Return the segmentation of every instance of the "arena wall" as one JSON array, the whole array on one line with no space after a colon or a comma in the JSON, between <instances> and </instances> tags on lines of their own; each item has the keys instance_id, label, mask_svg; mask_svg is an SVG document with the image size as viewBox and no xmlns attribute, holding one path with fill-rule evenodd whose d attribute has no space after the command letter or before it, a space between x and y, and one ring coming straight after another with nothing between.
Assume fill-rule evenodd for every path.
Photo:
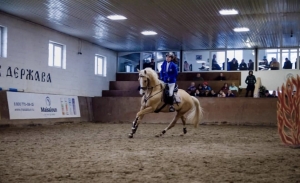
<instances>
[{"instance_id":1,"label":"arena wall","mask_svg":"<svg viewBox=\"0 0 300 183\"><path fill-rule=\"evenodd\" d=\"M5 91L0 91L0 126L19 126L34 125L32 126L39 125L51 125L59 123L71 123L84 122L88 122L93 121L92 99L91 97L78 97L80 110L81 117L77 118L58 118L38 119L30 119L14 120L10 120L9 116L9 112L7 100L7 95Z\"/></svg>"},{"instance_id":2,"label":"arena wall","mask_svg":"<svg viewBox=\"0 0 300 183\"><path fill-rule=\"evenodd\" d=\"M53 30L13 16L0 12L0 26L7 27L7 58L0 57L0 85L3 89L14 88L27 92L83 96L102 96L102 90L107 90L109 86L109 81L115 80L117 53L88 42L79 39ZM49 40L66 45L66 69L57 68L48 66L48 46ZM107 57L107 77L95 76L94 71L95 53ZM33 70L33 77L37 70L39 74L40 81L27 77L28 70ZM46 81L42 81L42 73L50 74L51 78L51 82ZM87 28L87 31L95 31L91 29ZM78 54L79 48L82 55ZM25 72L21 80L22 72ZM66 25L57 25L61 27ZM14 74L16 70L17 75Z\"/></svg>"},{"instance_id":3,"label":"arena wall","mask_svg":"<svg viewBox=\"0 0 300 183\"><path fill-rule=\"evenodd\" d=\"M245 125L255 125L276 126L277 122L276 115L277 107L277 99L271 98L250 98L239 97L235 98L198 98L204 111L204 117L201 123L210 124L222 124ZM111 97L93 97L93 104L94 122L132 122L135 118L136 113L139 111L141 98L137 97L119 97L115 98ZM144 116L143 123L169 123L172 119L175 113L160 113L158 114L149 114Z\"/></svg>"}]
</instances>

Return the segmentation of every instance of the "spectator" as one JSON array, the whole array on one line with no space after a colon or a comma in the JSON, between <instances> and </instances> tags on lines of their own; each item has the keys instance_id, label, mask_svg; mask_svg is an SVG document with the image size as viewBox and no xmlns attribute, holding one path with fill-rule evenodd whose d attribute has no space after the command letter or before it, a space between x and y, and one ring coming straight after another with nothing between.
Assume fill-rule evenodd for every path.
<instances>
[{"instance_id":1,"label":"spectator","mask_svg":"<svg viewBox=\"0 0 300 183\"><path fill-rule=\"evenodd\" d=\"M189 65L187 61L184 61L184 65L183 70L186 71L190 71L190 69Z\"/></svg>"},{"instance_id":2,"label":"spectator","mask_svg":"<svg viewBox=\"0 0 300 183\"><path fill-rule=\"evenodd\" d=\"M221 70L221 68L219 64L215 61L213 61L212 64L212 70Z\"/></svg>"},{"instance_id":3,"label":"spectator","mask_svg":"<svg viewBox=\"0 0 300 183\"><path fill-rule=\"evenodd\" d=\"M150 64L149 62L149 67L150 67L155 71L157 71L157 68L156 70L154 59L152 57Z\"/></svg>"},{"instance_id":4,"label":"spectator","mask_svg":"<svg viewBox=\"0 0 300 183\"><path fill-rule=\"evenodd\" d=\"M244 59L242 59L241 64L239 66L239 70L247 70L247 68L248 70L247 65L244 61Z\"/></svg>"},{"instance_id":5,"label":"spectator","mask_svg":"<svg viewBox=\"0 0 300 183\"><path fill-rule=\"evenodd\" d=\"M271 96L268 90L265 90L265 96L268 98L274 98L272 95Z\"/></svg>"},{"instance_id":6,"label":"spectator","mask_svg":"<svg viewBox=\"0 0 300 183\"><path fill-rule=\"evenodd\" d=\"M217 93L216 94L214 90L211 90L211 97L217 97L218 96Z\"/></svg>"},{"instance_id":7,"label":"spectator","mask_svg":"<svg viewBox=\"0 0 300 183\"><path fill-rule=\"evenodd\" d=\"M200 83L197 88L200 92L201 91L203 87L202 86Z\"/></svg>"},{"instance_id":8,"label":"spectator","mask_svg":"<svg viewBox=\"0 0 300 183\"><path fill-rule=\"evenodd\" d=\"M229 89L228 84L226 83L224 83L223 87L220 89L226 94Z\"/></svg>"},{"instance_id":9,"label":"spectator","mask_svg":"<svg viewBox=\"0 0 300 183\"><path fill-rule=\"evenodd\" d=\"M255 88L256 78L253 74L253 71L249 71L249 74L246 78L245 83L247 84L246 93L245 97L249 97L248 96L249 91L251 91L251 97L253 97L253 93Z\"/></svg>"},{"instance_id":10,"label":"spectator","mask_svg":"<svg viewBox=\"0 0 300 183\"><path fill-rule=\"evenodd\" d=\"M198 69L202 70L206 70L205 63L202 63L202 66Z\"/></svg>"},{"instance_id":11,"label":"spectator","mask_svg":"<svg viewBox=\"0 0 300 183\"><path fill-rule=\"evenodd\" d=\"M204 82L202 87L202 91L210 90L209 91L211 90L211 87L207 85L209 84L206 82Z\"/></svg>"},{"instance_id":12,"label":"spectator","mask_svg":"<svg viewBox=\"0 0 300 183\"><path fill-rule=\"evenodd\" d=\"M249 70L254 70L254 64L252 60L250 59L249 58L248 69Z\"/></svg>"},{"instance_id":13,"label":"spectator","mask_svg":"<svg viewBox=\"0 0 300 183\"><path fill-rule=\"evenodd\" d=\"M234 82L231 82L233 83L229 86L229 90L234 91L234 90L238 92L238 88L236 87Z\"/></svg>"},{"instance_id":14,"label":"spectator","mask_svg":"<svg viewBox=\"0 0 300 183\"><path fill-rule=\"evenodd\" d=\"M197 88L194 95L198 97L202 96L201 95L199 90Z\"/></svg>"},{"instance_id":15,"label":"spectator","mask_svg":"<svg viewBox=\"0 0 300 183\"><path fill-rule=\"evenodd\" d=\"M196 78L195 76L194 81L203 81L204 80L203 77L202 78L200 73L197 73Z\"/></svg>"},{"instance_id":16,"label":"spectator","mask_svg":"<svg viewBox=\"0 0 300 183\"><path fill-rule=\"evenodd\" d=\"M235 97L235 96L230 89L229 91L228 89L226 96L227 97Z\"/></svg>"},{"instance_id":17,"label":"spectator","mask_svg":"<svg viewBox=\"0 0 300 183\"><path fill-rule=\"evenodd\" d=\"M272 93L272 95L274 98L278 98L277 97L275 89Z\"/></svg>"},{"instance_id":18,"label":"spectator","mask_svg":"<svg viewBox=\"0 0 300 183\"><path fill-rule=\"evenodd\" d=\"M285 58L285 60L284 64L283 69L292 69L292 65L291 61L287 58Z\"/></svg>"},{"instance_id":19,"label":"spectator","mask_svg":"<svg viewBox=\"0 0 300 183\"><path fill-rule=\"evenodd\" d=\"M196 90L195 83L193 82L191 82L191 84L188 88L187 90L190 95L194 95Z\"/></svg>"},{"instance_id":20,"label":"spectator","mask_svg":"<svg viewBox=\"0 0 300 183\"><path fill-rule=\"evenodd\" d=\"M221 70L221 68L218 63L216 59L216 54L213 54L212 65L212 70Z\"/></svg>"},{"instance_id":21,"label":"spectator","mask_svg":"<svg viewBox=\"0 0 300 183\"><path fill-rule=\"evenodd\" d=\"M222 97L220 98L224 97L225 99L226 95L222 90L220 90L218 96L218 97Z\"/></svg>"},{"instance_id":22,"label":"spectator","mask_svg":"<svg viewBox=\"0 0 300 183\"><path fill-rule=\"evenodd\" d=\"M230 70L237 70L238 68L238 63L236 59L234 57L233 60L231 62L230 66Z\"/></svg>"},{"instance_id":23,"label":"spectator","mask_svg":"<svg viewBox=\"0 0 300 183\"><path fill-rule=\"evenodd\" d=\"M210 91L208 90L207 89L204 93L203 97L210 97L211 95L210 96Z\"/></svg>"},{"instance_id":24,"label":"spectator","mask_svg":"<svg viewBox=\"0 0 300 183\"><path fill-rule=\"evenodd\" d=\"M279 63L276 58L272 58L272 63L271 61L270 66L271 70L279 70Z\"/></svg>"},{"instance_id":25,"label":"spectator","mask_svg":"<svg viewBox=\"0 0 300 183\"><path fill-rule=\"evenodd\" d=\"M226 80L225 76L223 76L223 73L219 73L221 74L215 79L218 80L223 81L221 80Z\"/></svg>"}]
</instances>

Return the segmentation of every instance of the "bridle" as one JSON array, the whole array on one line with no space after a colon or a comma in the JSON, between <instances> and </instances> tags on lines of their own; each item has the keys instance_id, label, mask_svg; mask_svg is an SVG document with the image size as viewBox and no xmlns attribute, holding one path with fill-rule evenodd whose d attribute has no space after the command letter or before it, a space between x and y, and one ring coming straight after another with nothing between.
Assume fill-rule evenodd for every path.
<instances>
[{"instance_id":1,"label":"bridle","mask_svg":"<svg viewBox=\"0 0 300 183\"><path fill-rule=\"evenodd\" d=\"M150 82L149 78L145 76L139 76L139 81L142 77L146 77L147 78L146 83L147 81L147 86L143 87L140 86L140 87L144 92L145 94L145 91L150 90L151 90L148 96L144 95L144 102L146 103L149 99L163 91L162 83L157 84L154 86L149 86ZM152 95L151 95L154 88L158 86L161 86L161 90L158 92Z\"/></svg>"}]
</instances>

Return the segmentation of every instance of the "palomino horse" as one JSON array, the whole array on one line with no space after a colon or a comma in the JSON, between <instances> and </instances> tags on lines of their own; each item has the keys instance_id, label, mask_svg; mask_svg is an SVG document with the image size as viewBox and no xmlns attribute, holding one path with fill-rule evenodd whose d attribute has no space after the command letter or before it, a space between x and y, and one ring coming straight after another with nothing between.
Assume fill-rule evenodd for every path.
<instances>
[{"instance_id":1,"label":"palomino horse","mask_svg":"<svg viewBox=\"0 0 300 183\"><path fill-rule=\"evenodd\" d=\"M129 138L132 138L145 114L156 112L160 109L162 109L158 112L169 112L169 104L162 108L162 106L165 104L163 100L163 93L165 85L159 80L156 72L150 68L146 68L146 69L139 71L139 81L141 89L140 91L144 94L141 100L141 106L140 111L136 114L136 118L133 122L132 128L132 132L129 134ZM181 118L183 125L183 131L182 135L186 134L187 132L185 125L187 120L192 122L196 129L203 115L202 110L200 103L197 98L189 95L186 91L179 89L177 93L181 99L180 103L173 105L177 113L173 120L171 122L160 134L156 135L157 137L161 136L166 133L166 131L172 128L175 124L178 119ZM187 117L184 115L189 112Z\"/></svg>"}]
</instances>

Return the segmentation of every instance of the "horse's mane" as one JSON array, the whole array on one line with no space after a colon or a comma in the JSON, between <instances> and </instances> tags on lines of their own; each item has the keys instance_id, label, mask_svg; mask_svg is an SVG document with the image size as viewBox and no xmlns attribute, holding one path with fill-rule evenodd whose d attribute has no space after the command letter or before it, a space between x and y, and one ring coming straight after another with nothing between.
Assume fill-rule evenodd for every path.
<instances>
[{"instance_id":1,"label":"horse's mane","mask_svg":"<svg viewBox=\"0 0 300 183\"><path fill-rule=\"evenodd\" d=\"M158 82L163 84L163 82L160 80L159 79L158 74L151 68L146 68L143 70L141 70L141 74L144 75L145 75L152 81L156 82L154 83ZM146 75L145 72L144 71L146 71ZM161 85L163 86L165 85Z\"/></svg>"}]
</instances>

